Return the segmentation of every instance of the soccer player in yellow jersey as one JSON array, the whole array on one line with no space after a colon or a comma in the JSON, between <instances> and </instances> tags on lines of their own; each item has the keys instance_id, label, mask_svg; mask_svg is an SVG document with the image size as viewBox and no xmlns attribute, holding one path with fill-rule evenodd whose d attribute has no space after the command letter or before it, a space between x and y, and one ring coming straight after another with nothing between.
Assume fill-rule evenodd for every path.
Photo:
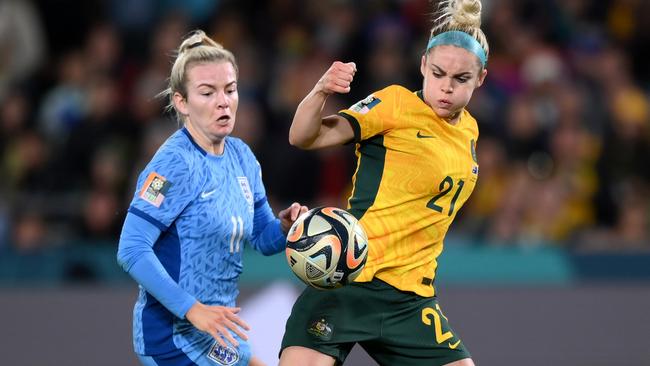
<instances>
[{"instance_id":1,"label":"soccer player in yellow jersey","mask_svg":"<svg viewBox=\"0 0 650 366\"><path fill-rule=\"evenodd\" d=\"M474 364L459 336L452 330L435 297L434 278L445 235L456 214L472 192L478 176L478 165L475 150L478 134L477 122L465 109L475 89L483 83L487 73L486 66L489 50L486 38L480 28L481 4L479 0L448 0L441 3L426 50L421 59L422 91L413 92L396 85L388 86L335 115L323 117L322 111L328 96L334 93L349 93L356 69L355 63L334 62L296 109L289 136L291 144L304 149L314 149L354 142L358 158L348 210L360 220L369 237L369 254L366 266L356 282L338 289L325 291L307 288L296 302L287 324L281 350L280 365L316 366L342 364L356 342L360 344L380 365L470 366Z\"/></svg>"}]
</instances>

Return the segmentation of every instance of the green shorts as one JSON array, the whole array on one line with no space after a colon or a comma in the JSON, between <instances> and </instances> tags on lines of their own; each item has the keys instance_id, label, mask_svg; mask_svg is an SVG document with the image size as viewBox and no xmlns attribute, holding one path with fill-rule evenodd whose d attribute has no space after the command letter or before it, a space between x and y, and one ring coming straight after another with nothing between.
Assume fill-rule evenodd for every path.
<instances>
[{"instance_id":1,"label":"green shorts","mask_svg":"<svg viewBox=\"0 0 650 366\"><path fill-rule=\"evenodd\" d=\"M367 283L355 283L333 290L319 290L308 287L297 300L288 319L281 349L291 346L300 346L309 348L334 357L342 365L355 343L359 343L375 361L382 365L443 365L451 362L471 357L458 336L450 327L447 319L442 313L435 297L427 298L408 292L402 292L380 280L376 279Z\"/></svg>"}]
</instances>

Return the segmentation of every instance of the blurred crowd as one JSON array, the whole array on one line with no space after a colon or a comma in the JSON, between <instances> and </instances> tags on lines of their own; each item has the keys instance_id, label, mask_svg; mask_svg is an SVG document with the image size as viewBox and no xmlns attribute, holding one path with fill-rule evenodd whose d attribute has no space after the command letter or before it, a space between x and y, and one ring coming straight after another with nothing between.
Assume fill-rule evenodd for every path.
<instances>
[{"instance_id":1,"label":"blurred crowd","mask_svg":"<svg viewBox=\"0 0 650 366\"><path fill-rule=\"evenodd\" d=\"M165 87L175 49L190 30L201 28L235 54L240 68L240 102L234 134L249 143L260 161L270 202L277 209L297 200L310 205L344 205L355 160L352 146L307 153L288 145L288 129L297 104L334 60L355 61L359 70L349 95L334 96L327 107L333 113L390 84L401 84L412 90L421 89L420 59L428 38L434 4L427 0L271 0L265 1L243 0L91 0L83 2L68 0L0 0L0 249L28 253L50 246L115 244L140 171L161 143L179 126L172 114L163 111L168 101L156 97ZM650 2L642 0L483 0L483 26L491 46L486 84L477 91L468 109L478 119L481 133L477 146L480 170L478 186L451 231L485 245L556 245L585 250L650 250L650 67Z\"/></svg>"}]
</instances>

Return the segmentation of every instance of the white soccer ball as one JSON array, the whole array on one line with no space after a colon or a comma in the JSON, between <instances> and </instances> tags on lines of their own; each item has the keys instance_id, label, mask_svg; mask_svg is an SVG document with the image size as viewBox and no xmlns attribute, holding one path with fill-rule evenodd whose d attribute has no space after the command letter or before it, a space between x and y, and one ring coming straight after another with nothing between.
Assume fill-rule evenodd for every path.
<instances>
[{"instance_id":1,"label":"white soccer ball","mask_svg":"<svg viewBox=\"0 0 650 366\"><path fill-rule=\"evenodd\" d=\"M291 227L287 236L286 255L289 266L297 277L310 286L321 289L327 289L336 288L351 282L359 275L365 265L368 253L368 241L367 236L358 220L345 210L333 207L319 207L310 210L299 217Z\"/></svg>"}]
</instances>

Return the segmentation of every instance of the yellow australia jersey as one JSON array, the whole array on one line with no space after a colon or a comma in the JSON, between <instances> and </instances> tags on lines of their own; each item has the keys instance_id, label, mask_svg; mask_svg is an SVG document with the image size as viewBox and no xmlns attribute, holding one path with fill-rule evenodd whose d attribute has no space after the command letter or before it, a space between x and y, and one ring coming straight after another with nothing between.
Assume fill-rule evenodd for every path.
<instances>
[{"instance_id":1,"label":"yellow australia jersey","mask_svg":"<svg viewBox=\"0 0 650 366\"><path fill-rule=\"evenodd\" d=\"M437 259L443 249L443 241L452 221L475 187L478 175L478 164L475 152L478 130L476 120L464 109L457 125L451 125L437 116L423 100L421 92L412 92L400 86L393 85L374 93L351 107L339 112L352 126L355 134L357 165L353 178L353 190L348 202L348 210L359 219L369 238L369 253L365 267L356 282L367 282L376 277L403 291L410 291L426 297L434 296L433 283L437 267Z\"/></svg>"}]
</instances>

